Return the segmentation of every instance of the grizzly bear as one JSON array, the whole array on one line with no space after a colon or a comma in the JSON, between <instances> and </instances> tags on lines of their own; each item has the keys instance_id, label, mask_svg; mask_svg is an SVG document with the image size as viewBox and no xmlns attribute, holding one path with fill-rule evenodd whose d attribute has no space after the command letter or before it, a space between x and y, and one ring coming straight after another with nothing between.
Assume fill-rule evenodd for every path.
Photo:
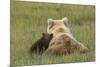
<instances>
[{"instance_id":1,"label":"grizzly bear","mask_svg":"<svg viewBox=\"0 0 100 67\"><path fill-rule=\"evenodd\" d=\"M50 35L52 32L53 36L53 37L50 43L49 42L49 46L48 49L43 53L46 54L69 54L74 52L78 52L83 53L88 51L88 48L86 47L81 43L74 38L71 32L68 24L68 20L66 16L65 18L63 18L60 20L58 20L48 19L48 26L47 31Z\"/></svg>"},{"instance_id":2,"label":"grizzly bear","mask_svg":"<svg viewBox=\"0 0 100 67\"><path fill-rule=\"evenodd\" d=\"M30 54L32 55L33 52L41 54L47 49L50 41L53 37L53 34L43 33L42 32L42 37L33 44L30 49Z\"/></svg>"}]
</instances>

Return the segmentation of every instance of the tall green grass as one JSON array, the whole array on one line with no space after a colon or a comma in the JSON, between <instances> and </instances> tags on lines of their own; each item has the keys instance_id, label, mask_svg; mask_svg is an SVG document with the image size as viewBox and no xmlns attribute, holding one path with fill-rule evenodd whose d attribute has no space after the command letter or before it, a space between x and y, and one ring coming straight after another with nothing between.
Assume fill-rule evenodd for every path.
<instances>
[{"instance_id":1,"label":"tall green grass","mask_svg":"<svg viewBox=\"0 0 100 67\"><path fill-rule=\"evenodd\" d=\"M80 5L73 5L59 4L41 3L23 2L15 1L11 1L11 24L10 22L11 28L11 40L10 38L11 46L11 65L26 65L43 64L65 63L78 62L86 62L95 61L95 6L85 5L86 6ZM44 32L46 32L47 26L47 19L49 18L60 19L64 17L68 17L69 21L69 25L73 34L77 40L78 40L83 43L83 44L89 48L89 52L84 54L72 54L68 55L52 56L42 56L34 54L32 55L34 56L30 56L28 52L32 44L41 37L41 33Z\"/></svg>"}]
</instances>

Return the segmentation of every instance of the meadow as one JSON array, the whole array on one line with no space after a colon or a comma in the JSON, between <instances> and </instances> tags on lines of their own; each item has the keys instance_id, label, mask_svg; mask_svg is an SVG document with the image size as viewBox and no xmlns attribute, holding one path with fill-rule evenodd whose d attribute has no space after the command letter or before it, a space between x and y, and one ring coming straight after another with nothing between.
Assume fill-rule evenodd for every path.
<instances>
[{"instance_id":1,"label":"meadow","mask_svg":"<svg viewBox=\"0 0 100 67\"><path fill-rule=\"evenodd\" d=\"M14 66L19 65L17 66L28 65L45 64L50 64L67 63L86 62L96 61L95 60L95 6L91 5L82 5L64 4L59 4L43 3L39 3L27 2L11 0L11 14L10 31L10 48L11 46L10 55L10 64ZM47 26L47 18L60 19L64 17L68 17L69 21L69 25L72 32L75 38L89 48L89 52L83 54L73 53L75 54L63 55L55 56L54 54L53 56L45 55L45 56L34 54L31 56L30 56L28 51L32 44L42 36L41 34L42 32L46 32Z\"/></svg>"}]
</instances>

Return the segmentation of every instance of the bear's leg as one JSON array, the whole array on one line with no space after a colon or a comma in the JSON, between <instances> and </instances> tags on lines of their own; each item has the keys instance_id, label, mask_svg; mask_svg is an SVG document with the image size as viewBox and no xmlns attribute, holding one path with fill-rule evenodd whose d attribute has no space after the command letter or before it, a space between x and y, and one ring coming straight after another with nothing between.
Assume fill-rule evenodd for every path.
<instances>
[{"instance_id":1,"label":"bear's leg","mask_svg":"<svg viewBox=\"0 0 100 67\"><path fill-rule=\"evenodd\" d=\"M80 47L80 53L85 53L89 51L89 49L81 43L79 41L78 43Z\"/></svg>"},{"instance_id":2,"label":"bear's leg","mask_svg":"<svg viewBox=\"0 0 100 67\"><path fill-rule=\"evenodd\" d=\"M49 55L62 55L60 54L64 55L62 54L68 54L68 52L64 45L60 44L62 45L57 45L59 46L55 45L51 46L44 52L44 54Z\"/></svg>"},{"instance_id":3,"label":"bear's leg","mask_svg":"<svg viewBox=\"0 0 100 67\"><path fill-rule=\"evenodd\" d=\"M80 42L75 39L71 39L71 47L72 45L71 51L75 51L75 50L81 53L83 53L88 52L88 48L86 47Z\"/></svg>"}]
</instances>

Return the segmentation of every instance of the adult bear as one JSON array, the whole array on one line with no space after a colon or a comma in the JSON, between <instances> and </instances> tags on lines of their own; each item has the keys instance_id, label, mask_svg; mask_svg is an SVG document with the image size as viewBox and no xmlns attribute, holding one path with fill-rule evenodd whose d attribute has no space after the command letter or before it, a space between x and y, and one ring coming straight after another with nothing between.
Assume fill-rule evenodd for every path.
<instances>
[{"instance_id":1,"label":"adult bear","mask_svg":"<svg viewBox=\"0 0 100 67\"><path fill-rule=\"evenodd\" d=\"M67 54L71 53L76 52L84 53L88 51L88 48L86 47L81 43L74 38L72 34L68 25L68 20L66 16L65 18L63 18L60 20L58 20L48 19L48 26L47 31L50 35L52 33L53 34L53 38L50 43L48 48L45 52L44 54Z\"/></svg>"}]
</instances>

